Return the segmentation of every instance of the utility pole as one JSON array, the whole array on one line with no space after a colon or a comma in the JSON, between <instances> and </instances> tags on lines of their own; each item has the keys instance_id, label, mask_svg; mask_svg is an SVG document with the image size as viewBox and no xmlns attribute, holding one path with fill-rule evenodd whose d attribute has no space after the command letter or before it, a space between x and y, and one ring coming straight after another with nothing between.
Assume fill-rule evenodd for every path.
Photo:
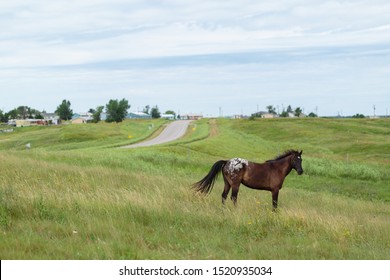
<instances>
[{"instance_id":1,"label":"utility pole","mask_svg":"<svg viewBox=\"0 0 390 280\"><path fill-rule=\"evenodd\" d=\"M374 117L375 119L376 116L376 112L375 114L376 108L375 104L373 107Z\"/></svg>"}]
</instances>

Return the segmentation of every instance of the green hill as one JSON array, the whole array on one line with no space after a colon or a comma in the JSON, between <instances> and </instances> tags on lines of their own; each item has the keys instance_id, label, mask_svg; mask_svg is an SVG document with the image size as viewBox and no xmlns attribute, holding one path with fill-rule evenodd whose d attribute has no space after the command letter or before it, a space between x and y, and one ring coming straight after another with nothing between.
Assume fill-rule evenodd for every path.
<instances>
[{"instance_id":1,"label":"green hill","mask_svg":"<svg viewBox=\"0 0 390 280\"><path fill-rule=\"evenodd\" d=\"M194 123L184 138L162 146L133 149L121 149L116 147L144 139L161 128L163 121L130 121L119 124L98 124L16 128L14 132L0 134L0 159L2 163L0 179L0 259L390 259L390 226L388 219L390 212L390 119L365 120L313 119L238 120L206 119ZM271 193L252 190L241 186L236 208L229 200L226 206L221 206L222 179L218 180L212 193L206 197L196 194L190 189L190 185L202 178L216 160L240 157L259 162L272 158L287 149L303 149L303 177L293 172L288 176L280 193L278 213L271 213ZM31 150L24 146L31 142Z\"/></svg>"}]
</instances>

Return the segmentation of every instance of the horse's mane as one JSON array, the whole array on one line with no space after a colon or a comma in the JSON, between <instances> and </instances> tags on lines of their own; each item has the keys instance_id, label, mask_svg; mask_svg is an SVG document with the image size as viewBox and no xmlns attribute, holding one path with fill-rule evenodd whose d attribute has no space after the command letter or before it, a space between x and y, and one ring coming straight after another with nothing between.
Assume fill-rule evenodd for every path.
<instances>
[{"instance_id":1,"label":"horse's mane","mask_svg":"<svg viewBox=\"0 0 390 280\"><path fill-rule=\"evenodd\" d=\"M299 152L295 150L288 150L286 151L282 154L277 156L276 158L269 160L266 161L269 162L279 160L291 155L292 154L298 154Z\"/></svg>"}]
</instances>

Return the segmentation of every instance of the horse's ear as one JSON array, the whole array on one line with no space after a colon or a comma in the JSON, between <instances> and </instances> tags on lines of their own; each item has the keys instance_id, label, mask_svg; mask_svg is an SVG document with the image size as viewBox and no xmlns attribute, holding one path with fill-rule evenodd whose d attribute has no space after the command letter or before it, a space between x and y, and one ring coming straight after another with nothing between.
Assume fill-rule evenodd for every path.
<instances>
[{"instance_id":1,"label":"horse's ear","mask_svg":"<svg viewBox=\"0 0 390 280\"><path fill-rule=\"evenodd\" d=\"M298 154L302 155L303 151L302 149L301 152Z\"/></svg>"}]
</instances>

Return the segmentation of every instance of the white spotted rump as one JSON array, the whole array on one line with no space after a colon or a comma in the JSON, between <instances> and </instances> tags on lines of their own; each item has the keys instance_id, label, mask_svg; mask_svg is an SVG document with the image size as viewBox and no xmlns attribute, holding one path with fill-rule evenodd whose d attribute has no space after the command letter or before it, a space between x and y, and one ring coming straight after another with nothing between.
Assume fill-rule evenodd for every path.
<instances>
[{"instance_id":1,"label":"white spotted rump","mask_svg":"<svg viewBox=\"0 0 390 280\"><path fill-rule=\"evenodd\" d=\"M227 164L226 165L226 170L229 175L233 175L237 172L244 168L248 165L248 161L244 159L238 158L232 158L234 159L229 160Z\"/></svg>"}]
</instances>

